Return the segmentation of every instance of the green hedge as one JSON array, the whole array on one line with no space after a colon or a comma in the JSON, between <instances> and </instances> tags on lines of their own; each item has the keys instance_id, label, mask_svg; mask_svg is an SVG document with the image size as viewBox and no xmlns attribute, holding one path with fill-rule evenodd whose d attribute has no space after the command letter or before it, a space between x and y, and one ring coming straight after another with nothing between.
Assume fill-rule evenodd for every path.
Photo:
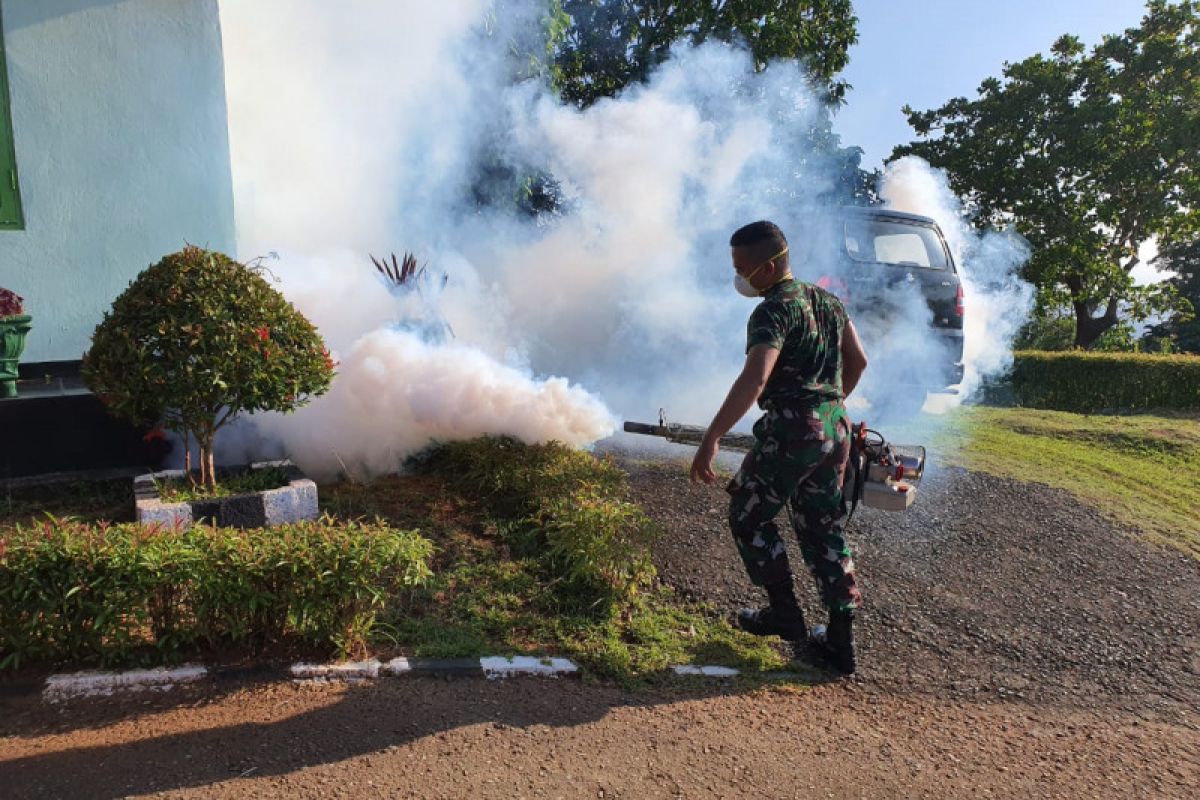
<instances>
[{"instance_id":1,"label":"green hedge","mask_svg":"<svg viewBox=\"0 0 1200 800\"><path fill-rule=\"evenodd\" d=\"M1018 351L1008 380L1012 402L1022 406L1088 413L1103 411L1136 411L1162 408L1185 410L1200 409L1200 356L1069 351L1065 352ZM993 390L988 395L995 400L998 394Z\"/></svg>"},{"instance_id":2,"label":"green hedge","mask_svg":"<svg viewBox=\"0 0 1200 800\"><path fill-rule=\"evenodd\" d=\"M259 646L288 637L344 655L362 647L379 611L405 588L422 583L430 576L431 543L414 532L392 529L380 523L335 523L327 519L264 530L245 531L197 526L181 531L125 525L92 525L68 519L49 518L41 523L0 532L0 669L64 659L102 664L171 661L195 647Z\"/></svg>"}]
</instances>

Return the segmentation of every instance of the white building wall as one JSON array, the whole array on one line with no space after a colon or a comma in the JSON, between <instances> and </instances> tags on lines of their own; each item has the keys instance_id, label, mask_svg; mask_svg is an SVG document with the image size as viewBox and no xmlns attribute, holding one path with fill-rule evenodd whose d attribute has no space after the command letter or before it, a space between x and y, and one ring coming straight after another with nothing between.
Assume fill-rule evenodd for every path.
<instances>
[{"instance_id":1,"label":"white building wall","mask_svg":"<svg viewBox=\"0 0 1200 800\"><path fill-rule=\"evenodd\" d=\"M1 0L16 154L26 229L0 232L0 284L24 296L33 324L23 361L77 360L88 347L92 331L113 300L142 269L188 242L233 253L235 234L221 40L217 0Z\"/></svg>"}]
</instances>

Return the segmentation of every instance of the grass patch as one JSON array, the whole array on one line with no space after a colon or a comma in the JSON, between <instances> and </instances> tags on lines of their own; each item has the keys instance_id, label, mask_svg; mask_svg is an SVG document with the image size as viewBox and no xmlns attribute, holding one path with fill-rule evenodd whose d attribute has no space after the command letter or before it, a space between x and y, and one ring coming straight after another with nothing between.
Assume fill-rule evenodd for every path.
<instances>
[{"instance_id":1,"label":"grass patch","mask_svg":"<svg viewBox=\"0 0 1200 800\"><path fill-rule=\"evenodd\" d=\"M971 407L957 410L933 437L944 461L976 471L1040 483L1067 490L1124 525L1140 530L1153 541L1168 545L1200 560L1200 458L1200 416L1193 414L1143 414L1127 416L1090 415L1020 408Z\"/></svg>"},{"instance_id":2,"label":"grass patch","mask_svg":"<svg viewBox=\"0 0 1200 800\"><path fill-rule=\"evenodd\" d=\"M267 467L232 474L223 477L220 483L214 487L205 486L187 479L171 478L156 483L160 498L164 502L170 503L185 502L235 496L243 494L253 494L286 486L290 482L289 471L278 467ZM197 473L196 480L200 480Z\"/></svg>"},{"instance_id":3,"label":"grass patch","mask_svg":"<svg viewBox=\"0 0 1200 800\"><path fill-rule=\"evenodd\" d=\"M627 501L627 476L614 462L557 445L526 446L511 439L484 439L438 447L417 461L418 475L386 477L364 485L341 483L321 488L322 505L329 514L374 514L391 523L417 527L435 543L434 574L402 615L380 620L374 641L409 655L429 657L467 657L485 655L568 655L591 674L630 683L658 675L672 664L705 663L762 671L783 668L787 662L768 642L734 629L712 609L685 605L654 580L648 548L658 531L637 506Z\"/></svg>"},{"instance_id":4,"label":"grass patch","mask_svg":"<svg viewBox=\"0 0 1200 800\"><path fill-rule=\"evenodd\" d=\"M682 606L668 589L658 587L635 598L617 613L583 608L547 587L534 559L508 560L500 550L473 561L456 563L438 572L412 604L412 612L392 620L382 619L375 643L395 647L409 655L428 657L471 657L483 655L564 655L572 658L591 674L630 683L660 673L671 665L693 663L726 665L753 671L779 670L788 663L766 640L737 631L711 609Z\"/></svg>"}]
</instances>

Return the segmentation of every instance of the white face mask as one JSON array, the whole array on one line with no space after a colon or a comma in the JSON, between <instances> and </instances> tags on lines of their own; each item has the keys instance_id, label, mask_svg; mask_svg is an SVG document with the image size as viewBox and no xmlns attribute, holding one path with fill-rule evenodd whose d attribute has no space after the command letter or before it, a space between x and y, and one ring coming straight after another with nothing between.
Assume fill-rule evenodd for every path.
<instances>
[{"instance_id":1,"label":"white face mask","mask_svg":"<svg viewBox=\"0 0 1200 800\"><path fill-rule=\"evenodd\" d=\"M754 269L748 276L744 276L740 273L735 272L734 282L734 286L738 293L745 297L752 298L760 297L762 292L751 284L749 280L763 268L767 264L789 252L786 246L782 251L764 262Z\"/></svg>"},{"instance_id":2,"label":"white face mask","mask_svg":"<svg viewBox=\"0 0 1200 800\"><path fill-rule=\"evenodd\" d=\"M734 280L734 286L738 293L749 298L757 298L760 294L759 290L753 287L745 277L739 273L735 273Z\"/></svg>"}]
</instances>

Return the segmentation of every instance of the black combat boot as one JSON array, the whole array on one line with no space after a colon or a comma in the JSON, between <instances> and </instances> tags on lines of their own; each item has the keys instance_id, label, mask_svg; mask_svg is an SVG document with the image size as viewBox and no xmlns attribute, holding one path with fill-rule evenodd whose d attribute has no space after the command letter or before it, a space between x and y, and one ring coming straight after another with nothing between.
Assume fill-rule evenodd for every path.
<instances>
[{"instance_id":1,"label":"black combat boot","mask_svg":"<svg viewBox=\"0 0 1200 800\"><path fill-rule=\"evenodd\" d=\"M828 625L822 632L819 625L815 631L811 644L821 658L842 674L851 676L856 670L856 657L853 633L853 625L854 615L853 611L831 611Z\"/></svg>"},{"instance_id":2,"label":"black combat boot","mask_svg":"<svg viewBox=\"0 0 1200 800\"><path fill-rule=\"evenodd\" d=\"M766 587L770 602L768 606L758 609L742 609L738 614L738 625L744 630L755 635L776 635L787 641L804 641L807 637L807 628L790 579Z\"/></svg>"}]
</instances>

